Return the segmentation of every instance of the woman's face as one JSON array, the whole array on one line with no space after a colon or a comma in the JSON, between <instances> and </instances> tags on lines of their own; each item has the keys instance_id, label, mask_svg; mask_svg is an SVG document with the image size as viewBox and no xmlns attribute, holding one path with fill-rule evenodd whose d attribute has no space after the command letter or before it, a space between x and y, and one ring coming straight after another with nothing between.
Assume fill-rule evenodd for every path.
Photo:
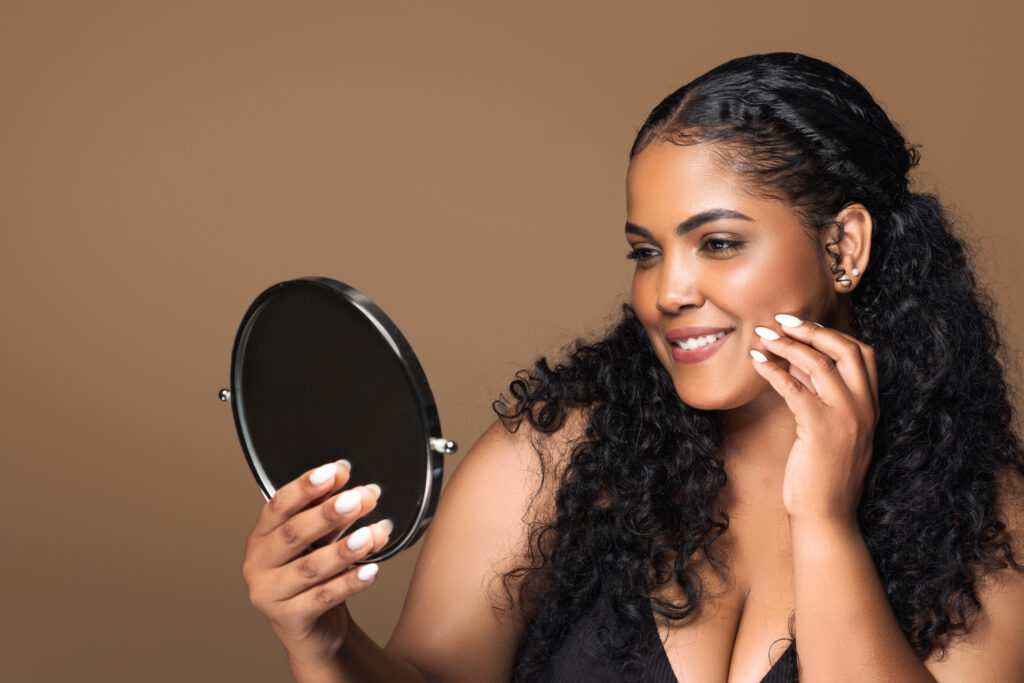
<instances>
[{"instance_id":1,"label":"woman's face","mask_svg":"<svg viewBox=\"0 0 1024 683\"><path fill-rule=\"evenodd\" d=\"M632 159L627 176L627 237L637 261L632 287L632 305L648 334L657 357L667 369L683 402L703 410L727 410L746 405L773 389L753 370L749 349L765 350L754 330L757 325L779 330L773 316L782 312L833 327L838 309L833 277L820 238L804 229L793 210L782 201L759 198L747 191L740 176L726 168L709 143L685 146L655 140Z\"/></svg>"}]
</instances>

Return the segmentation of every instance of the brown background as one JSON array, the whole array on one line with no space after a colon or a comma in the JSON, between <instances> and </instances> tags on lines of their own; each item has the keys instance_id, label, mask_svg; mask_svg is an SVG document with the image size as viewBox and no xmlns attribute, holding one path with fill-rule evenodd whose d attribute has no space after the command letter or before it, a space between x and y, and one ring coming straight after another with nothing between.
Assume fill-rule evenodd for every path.
<instances>
[{"instance_id":1,"label":"brown background","mask_svg":"<svg viewBox=\"0 0 1024 683\"><path fill-rule=\"evenodd\" d=\"M1015 348L1024 323L1019 202L1024 139L1020 133L1022 44L1008 3L949 7L920 3L737 3L42 2L1 2L0 8L0 445L2 452L0 678L14 681L107 680L285 680L284 652L248 599L239 572L244 540L262 502L237 444L229 409L215 395L226 384L234 330L249 301L268 284L301 275L329 275L352 283L374 298L403 329L431 378L446 434L468 448L491 418L489 403L517 367L573 338L600 330L628 292L622 189L628 145L646 113L666 92L728 58L758 51L794 50L831 60L864 82L924 152L917 188L940 190L979 249L978 261ZM376 638L386 640L402 600L415 552L386 563L373 590L353 601L355 614Z\"/></svg>"}]
</instances>

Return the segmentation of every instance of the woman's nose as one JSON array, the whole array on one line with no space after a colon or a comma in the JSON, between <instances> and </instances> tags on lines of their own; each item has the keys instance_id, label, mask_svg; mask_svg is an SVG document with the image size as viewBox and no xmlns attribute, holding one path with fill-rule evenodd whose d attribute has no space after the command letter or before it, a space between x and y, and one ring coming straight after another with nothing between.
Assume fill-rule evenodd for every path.
<instances>
[{"instance_id":1,"label":"woman's nose","mask_svg":"<svg viewBox=\"0 0 1024 683\"><path fill-rule=\"evenodd\" d=\"M705 300L694 271L676 266L667 265L660 274L658 285L657 300L657 306L663 313L674 314L687 307L699 307L703 305Z\"/></svg>"}]
</instances>

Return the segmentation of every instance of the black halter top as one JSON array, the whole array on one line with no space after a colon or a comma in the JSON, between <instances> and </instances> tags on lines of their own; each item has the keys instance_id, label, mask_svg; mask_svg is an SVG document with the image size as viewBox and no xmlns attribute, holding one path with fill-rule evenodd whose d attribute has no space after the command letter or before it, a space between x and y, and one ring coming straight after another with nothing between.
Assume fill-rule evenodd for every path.
<instances>
[{"instance_id":1,"label":"black halter top","mask_svg":"<svg viewBox=\"0 0 1024 683\"><path fill-rule=\"evenodd\" d=\"M552 656L541 676L535 679L540 683L621 683L626 677L617 664L607 656L598 634L615 624L610 602L602 596L586 614L573 626L572 630ZM652 647L644 661L644 670L640 680L649 683L678 683L662 645L659 641L656 647ZM792 643L762 679L760 683L796 683L798 679L795 647ZM628 678L635 679L635 674Z\"/></svg>"}]
</instances>

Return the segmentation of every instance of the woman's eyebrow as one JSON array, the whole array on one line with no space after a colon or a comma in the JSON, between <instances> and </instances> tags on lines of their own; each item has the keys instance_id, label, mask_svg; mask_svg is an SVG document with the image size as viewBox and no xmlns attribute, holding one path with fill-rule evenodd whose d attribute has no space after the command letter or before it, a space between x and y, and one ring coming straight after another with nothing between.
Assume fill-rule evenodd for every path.
<instances>
[{"instance_id":1,"label":"woman's eyebrow","mask_svg":"<svg viewBox=\"0 0 1024 683\"><path fill-rule=\"evenodd\" d=\"M676 234L681 236L709 222L728 219L753 221L750 217L733 210L722 208L717 208L704 211L689 218L678 225L676 229ZM654 238L649 230L643 227L627 221L625 225L625 232L648 238Z\"/></svg>"}]
</instances>

